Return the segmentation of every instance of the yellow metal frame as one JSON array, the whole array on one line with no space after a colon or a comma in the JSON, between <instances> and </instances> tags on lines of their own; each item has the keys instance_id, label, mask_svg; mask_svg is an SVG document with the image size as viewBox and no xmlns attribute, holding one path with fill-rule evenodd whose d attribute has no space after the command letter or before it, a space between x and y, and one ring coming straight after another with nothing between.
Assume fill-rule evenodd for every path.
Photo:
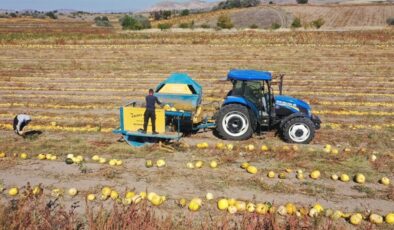
<instances>
[{"instance_id":1,"label":"yellow metal frame","mask_svg":"<svg viewBox=\"0 0 394 230\"><path fill-rule=\"evenodd\" d=\"M124 130L133 132L143 128L144 118L145 108L135 107L124 107L123 110ZM165 131L165 110L163 109L157 109L155 110L156 116L156 131L160 133L164 133ZM147 131L152 133L152 127L150 119L149 121Z\"/></svg>"}]
</instances>

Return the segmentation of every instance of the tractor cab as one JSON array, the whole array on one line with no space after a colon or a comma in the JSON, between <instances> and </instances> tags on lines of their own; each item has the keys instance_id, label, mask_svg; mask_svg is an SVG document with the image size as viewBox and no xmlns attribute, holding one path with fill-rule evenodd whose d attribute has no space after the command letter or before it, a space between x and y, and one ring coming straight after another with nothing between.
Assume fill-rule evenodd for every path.
<instances>
[{"instance_id":1,"label":"tractor cab","mask_svg":"<svg viewBox=\"0 0 394 230\"><path fill-rule=\"evenodd\" d=\"M244 99L244 101L255 115L259 123L263 126L269 126L269 120L270 115L274 115L275 111L273 105L274 100L271 84L272 77L270 72L266 72L249 70L232 70L228 75L228 79L233 83L233 89L229 93L226 99L225 104L230 102L234 100Z\"/></svg>"},{"instance_id":2,"label":"tractor cab","mask_svg":"<svg viewBox=\"0 0 394 230\"><path fill-rule=\"evenodd\" d=\"M274 96L272 88L272 77L271 72L251 70L231 70L228 74L227 79L232 82L233 87L228 94L217 116L216 125L217 132L223 139L236 140L244 140L249 138L257 131L277 128L285 141L295 143L309 143L314 137L315 130L320 128L320 120L317 116L312 115L311 108L308 103L292 97L281 95ZM280 93L283 84L280 84Z\"/></svg>"}]
</instances>

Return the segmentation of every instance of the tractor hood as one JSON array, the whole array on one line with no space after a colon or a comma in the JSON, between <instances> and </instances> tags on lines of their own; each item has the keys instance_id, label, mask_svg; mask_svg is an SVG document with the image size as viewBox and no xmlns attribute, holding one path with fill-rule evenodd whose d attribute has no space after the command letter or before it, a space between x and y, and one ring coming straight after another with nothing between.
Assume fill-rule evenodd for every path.
<instances>
[{"instance_id":1,"label":"tractor hood","mask_svg":"<svg viewBox=\"0 0 394 230\"><path fill-rule=\"evenodd\" d=\"M291 113L299 112L303 113L308 116L312 116L310 105L306 102L302 100L288 96L282 95L279 95L275 96L275 109L278 110L285 110L293 112Z\"/></svg>"}]
</instances>

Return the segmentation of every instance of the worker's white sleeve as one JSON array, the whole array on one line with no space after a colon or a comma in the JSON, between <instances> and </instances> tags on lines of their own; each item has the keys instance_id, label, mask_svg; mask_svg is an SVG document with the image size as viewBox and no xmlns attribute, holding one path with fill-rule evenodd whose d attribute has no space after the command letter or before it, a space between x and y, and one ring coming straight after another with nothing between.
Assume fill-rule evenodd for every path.
<instances>
[{"instance_id":1,"label":"worker's white sleeve","mask_svg":"<svg viewBox=\"0 0 394 230\"><path fill-rule=\"evenodd\" d=\"M18 122L16 128L17 133L20 133L20 127L22 123L22 120L18 118Z\"/></svg>"}]
</instances>

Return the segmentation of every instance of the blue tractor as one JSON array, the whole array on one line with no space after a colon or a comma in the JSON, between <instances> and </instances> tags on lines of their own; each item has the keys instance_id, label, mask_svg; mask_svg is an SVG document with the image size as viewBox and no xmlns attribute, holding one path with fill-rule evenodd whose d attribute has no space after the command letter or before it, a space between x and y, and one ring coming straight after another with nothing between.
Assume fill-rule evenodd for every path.
<instances>
[{"instance_id":1,"label":"blue tractor","mask_svg":"<svg viewBox=\"0 0 394 230\"><path fill-rule=\"evenodd\" d=\"M256 132L276 129L284 141L291 143L306 144L311 142L315 134L315 130L320 128L321 121L318 116L312 114L311 108L309 104L299 99L288 96L281 95L283 79L282 74L279 86L279 95L274 95L272 87L272 76L270 72L251 70L231 70L228 74L227 79L233 84L233 88L228 93L223 104L218 112L215 116L216 120L216 129L217 133L222 139L231 140L244 140L248 139Z\"/></svg>"}]
</instances>

